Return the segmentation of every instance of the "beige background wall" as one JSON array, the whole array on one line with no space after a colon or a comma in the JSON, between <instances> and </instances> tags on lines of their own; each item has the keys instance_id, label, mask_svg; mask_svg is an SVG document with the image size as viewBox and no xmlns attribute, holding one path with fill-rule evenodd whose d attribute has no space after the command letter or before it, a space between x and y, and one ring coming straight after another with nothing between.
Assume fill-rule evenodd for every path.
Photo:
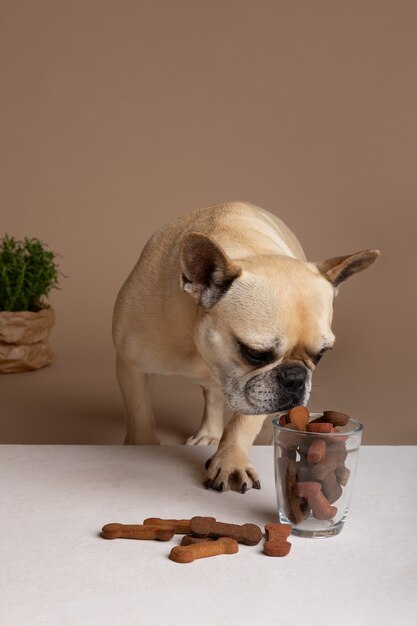
<instances>
[{"instance_id":1,"label":"beige background wall","mask_svg":"<svg viewBox=\"0 0 417 626\"><path fill-rule=\"evenodd\" d=\"M62 288L50 297L58 318L51 342L58 357L54 365L38 372L0 377L0 441L6 443L121 443L124 429L121 400L114 375L110 328L113 303L119 288L151 233L165 222L188 210L223 200L249 200L279 215L298 237L311 261L376 247L383 253L376 265L342 285L335 308L336 349L326 355L317 370L310 407L343 409L365 422L365 443L417 443L416 418L412 400L415 386L415 322L417 99L417 2L404 0L316 1L176 0L156 1L52 0L1 2L0 36L1 93L0 234L38 236L61 254ZM203 409L199 390L176 378L157 380L157 404L163 443L181 441L196 429ZM259 441L268 441L268 424Z\"/></svg>"}]
</instances>

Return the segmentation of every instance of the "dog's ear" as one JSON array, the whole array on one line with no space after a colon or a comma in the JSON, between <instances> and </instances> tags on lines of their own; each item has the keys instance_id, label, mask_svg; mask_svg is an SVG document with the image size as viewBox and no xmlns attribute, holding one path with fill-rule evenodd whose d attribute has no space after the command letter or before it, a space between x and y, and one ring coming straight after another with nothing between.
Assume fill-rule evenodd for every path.
<instances>
[{"instance_id":1,"label":"dog's ear","mask_svg":"<svg viewBox=\"0 0 417 626\"><path fill-rule=\"evenodd\" d=\"M356 273L364 270L374 263L380 254L379 250L371 249L344 256L336 257L321 262L315 263L319 270L336 289L340 283L344 281L352 275Z\"/></svg>"},{"instance_id":2,"label":"dog's ear","mask_svg":"<svg viewBox=\"0 0 417 626\"><path fill-rule=\"evenodd\" d=\"M203 307L208 309L215 305L226 292L234 281L241 273L242 269L230 259L220 245L204 234L196 232L191 232L185 235L181 243L180 255L181 277L181 287L200 303Z\"/></svg>"}]
</instances>

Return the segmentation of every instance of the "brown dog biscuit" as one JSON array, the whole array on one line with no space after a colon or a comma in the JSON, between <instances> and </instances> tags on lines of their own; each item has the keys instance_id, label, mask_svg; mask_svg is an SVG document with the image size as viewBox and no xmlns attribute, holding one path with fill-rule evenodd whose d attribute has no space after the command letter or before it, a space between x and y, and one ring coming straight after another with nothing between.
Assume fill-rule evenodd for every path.
<instances>
[{"instance_id":1,"label":"brown dog biscuit","mask_svg":"<svg viewBox=\"0 0 417 626\"><path fill-rule=\"evenodd\" d=\"M343 465L336 468L334 472L337 480L341 486L345 486L346 485L350 475L350 471L347 467Z\"/></svg>"},{"instance_id":2,"label":"brown dog biscuit","mask_svg":"<svg viewBox=\"0 0 417 626\"><path fill-rule=\"evenodd\" d=\"M308 465L302 462L296 462L295 467L296 465L296 482L303 482L307 481L312 480L311 475L311 466Z\"/></svg>"},{"instance_id":3,"label":"brown dog biscuit","mask_svg":"<svg viewBox=\"0 0 417 626\"><path fill-rule=\"evenodd\" d=\"M326 438L327 446L327 450L326 457L334 457L336 463L336 467L343 466L348 454L346 444L342 441L330 438L327 440Z\"/></svg>"},{"instance_id":4,"label":"brown dog biscuit","mask_svg":"<svg viewBox=\"0 0 417 626\"><path fill-rule=\"evenodd\" d=\"M182 546L191 545L195 543L200 543L204 541L214 541L216 540L207 537L201 538L196 537L186 534L188 535L184 535L180 544Z\"/></svg>"},{"instance_id":5,"label":"brown dog biscuit","mask_svg":"<svg viewBox=\"0 0 417 626\"><path fill-rule=\"evenodd\" d=\"M297 494L302 497L306 498L312 510L313 515L316 519L323 520L329 519L335 516L337 512L337 508L330 505L330 504L322 492L320 483L311 481L307 482L301 482L297 483L296 488Z\"/></svg>"},{"instance_id":6,"label":"brown dog biscuit","mask_svg":"<svg viewBox=\"0 0 417 626\"><path fill-rule=\"evenodd\" d=\"M307 459L308 463L315 464L319 463L321 461L325 458L326 450L326 444L325 439L315 438L310 445L307 454Z\"/></svg>"},{"instance_id":7,"label":"brown dog biscuit","mask_svg":"<svg viewBox=\"0 0 417 626\"><path fill-rule=\"evenodd\" d=\"M261 540L263 535L261 530L256 524L247 524L239 525L219 522L215 521L211 518L196 516L191 519L191 533L197 537L209 537L213 538L226 537L232 538L241 543L248 545L257 545Z\"/></svg>"},{"instance_id":8,"label":"brown dog biscuit","mask_svg":"<svg viewBox=\"0 0 417 626\"><path fill-rule=\"evenodd\" d=\"M328 433L332 432L333 427L332 424L325 422L312 422L308 423L306 428L308 432L319 433Z\"/></svg>"},{"instance_id":9,"label":"brown dog biscuit","mask_svg":"<svg viewBox=\"0 0 417 626\"><path fill-rule=\"evenodd\" d=\"M308 409L304 406L300 405L292 408L288 413L288 417L290 422L297 430L305 432L309 417L309 413Z\"/></svg>"},{"instance_id":10,"label":"brown dog biscuit","mask_svg":"<svg viewBox=\"0 0 417 626\"><path fill-rule=\"evenodd\" d=\"M285 539L289 537L291 533L292 528L290 524L276 523L270 523L265 525L265 531L267 536L267 540L274 541L280 539Z\"/></svg>"},{"instance_id":11,"label":"brown dog biscuit","mask_svg":"<svg viewBox=\"0 0 417 626\"><path fill-rule=\"evenodd\" d=\"M350 418L349 415L345 414L341 412L331 410L327 410L323 412L323 417L324 421L329 422L334 426L344 426L348 423Z\"/></svg>"},{"instance_id":12,"label":"brown dog biscuit","mask_svg":"<svg viewBox=\"0 0 417 626\"><path fill-rule=\"evenodd\" d=\"M175 534L186 534L191 532L190 527L190 520L182 519L180 520L172 519L148 518L143 521L143 525L152 525L164 527L174 528Z\"/></svg>"},{"instance_id":13,"label":"brown dog biscuit","mask_svg":"<svg viewBox=\"0 0 417 626\"><path fill-rule=\"evenodd\" d=\"M285 524L272 523L265 525L265 531L267 536L267 540L264 544L264 553L269 556L286 556L289 552L291 548L291 543L286 540L291 532L291 525Z\"/></svg>"},{"instance_id":14,"label":"brown dog biscuit","mask_svg":"<svg viewBox=\"0 0 417 626\"><path fill-rule=\"evenodd\" d=\"M341 431L334 427L333 426L331 432L329 433L334 433L334 435L330 434L326 439L329 443L339 444L340 445L344 445L348 438L348 436L341 433Z\"/></svg>"},{"instance_id":15,"label":"brown dog biscuit","mask_svg":"<svg viewBox=\"0 0 417 626\"><path fill-rule=\"evenodd\" d=\"M179 563L188 563L198 559L224 554L233 554L238 552L239 550L238 542L230 537L221 537L213 541L204 541L185 546L176 546L172 548L169 557L172 560Z\"/></svg>"},{"instance_id":16,"label":"brown dog biscuit","mask_svg":"<svg viewBox=\"0 0 417 626\"><path fill-rule=\"evenodd\" d=\"M342 494L343 490L336 478L335 472L328 472L325 476L321 481L321 485L322 491L325 497L326 497L330 504L332 504L338 500Z\"/></svg>"},{"instance_id":17,"label":"brown dog biscuit","mask_svg":"<svg viewBox=\"0 0 417 626\"><path fill-rule=\"evenodd\" d=\"M322 480L329 472L334 472L336 468L340 465L340 461L342 458L337 450L329 451L330 446L327 446L328 451L324 459L315 465L311 466L311 475L314 480Z\"/></svg>"},{"instance_id":18,"label":"brown dog biscuit","mask_svg":"<svg viewBox=\"0 0 417 626\"><path fill-rule=\"evenodd\" d=\"M284 457L280 457L277 461L279 475L281 479L281 486L284 503L285 514L292 523L297 524L304 520L309 515L309 507L306 500L296 495L295 490L295 486L298 480L298 472L303 471L303 465L288 458Z\"/></svg>"},{"instance_id":19,"label":"brown dog biscuit","mask_svg":"<svg viewBox=\"0 0 417 626\"><path fill-rule=\"evenodd\" d=\"M175 533L174 528L151 525L129 525L117 523L111 523L103 526L101 534L103 538L108 539L122 538L131 539L154 540L166 541L172 539Z\"/></svg>"},{"instance_id":20,"label":"brown dog biscuit","mask_svg":"<svg viewBox=\"0 0 417 626\"><path fill-rule=\"evenodd\" d=\"M277 460L277 467L279 475L281 478L281 482L282 492L284 497L294 492L295 485L297 481L297 468L298 464L293 460L289 458L285 457L279 457Z\"/></svg>"},{"instance_id":21,"label":"brown dog biscuit","mask_svg":"<svg viewBox=\"0 0 417 626\"><path fill-rule=\"evenodd\" d=\"M306 499L298 496L294 494L295 495L289 495L286 499L286 514L289 520L294 524L299 524L308 517L310 511L310 507Z\"/></svg>"},{"instance_id":22,"label":"brown dog biscuit","mask_svg":"<svg viewBox=\"0 0 417 626\"><path fill-rule=\"evenodd\" d=\"M286 413L282 415L281 415L278 421L279 425L284 426L287 424L288 420L288 414Z\"/></svg>"},{"instance_id":23,"label":"brown dog biscuit","mask_svg":"<svg viewBox=\"0 0 417 626\"><path fill-rule=\"evenodd\" d=\"M334 427L339 426L345 426L349 421L350 417L346 414L337 411L325 410L322 415L312 420L310 423L331 423Z\"/></svg>"}]
</instances>

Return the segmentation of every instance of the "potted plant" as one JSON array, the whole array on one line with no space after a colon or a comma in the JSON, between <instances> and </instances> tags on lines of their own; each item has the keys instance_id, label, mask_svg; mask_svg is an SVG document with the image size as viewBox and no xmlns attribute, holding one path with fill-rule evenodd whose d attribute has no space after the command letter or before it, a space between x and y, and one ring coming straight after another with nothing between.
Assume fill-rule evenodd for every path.
<instances>
[{"instance_id":1,"label":"potted plant","mask_svg":"<svg viewBox=\"0 0 417 626\"><path fill-rule=\"evenodd\" d=\"M55 320L54 309L43 300L53 288L57 288L58 280L58 270L55 261L56 254L46 249L44 244L36 238L26 238L22 242L6 235L0 242L0 373L11 373L37 369L50 364L53 360L54 356L48 344L48 337Z\"/></svg>"}]
</instances>

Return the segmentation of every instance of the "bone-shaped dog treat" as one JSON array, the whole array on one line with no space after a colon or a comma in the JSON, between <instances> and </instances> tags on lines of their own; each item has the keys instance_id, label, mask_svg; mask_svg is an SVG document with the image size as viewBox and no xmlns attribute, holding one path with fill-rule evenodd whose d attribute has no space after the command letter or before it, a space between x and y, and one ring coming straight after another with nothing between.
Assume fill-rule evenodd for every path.
<instances>
[{"instance_id":1,"label":"bone-shaped dog treat","mask_svg":"<svg viewBox=\"0 0 417 626\"><path fill-rule=\"evenodd\" d=\"M308 423L306 428L308 432L321 433L328 433L332 432L333 428L332 424L325 422L310 422L312 423Z\"/></svg>"},{"instance_id":2,"label":"bone-shaped dog treat","mask_svg":"<svg viewBox=\"0 0 417 626\"><path fill-rule=\"evenodd\" d=\"M128 539L156 540L166 541L170 540L174 536L175 532L173 527L164 527L152 525L128 525L117 523L111 523L103 526L101 534L105 539L125 538Z\"/></svg>"},{"instance_id":3,"label":"bone-shaped dog treat","mask_svg":"<svg viewBox=\"0 0 417 626\"><path fill-rule=\"evenodd\" d=\"M311 467L311 475L314 480L322 480L329 472L334 472L337 466L339 465L338 456L335 452L331 454L328 452L323 460Z\"/></svg>"},{"instance_id":4,"label":"bone-shaped dog treat","mask_svg":"<svg viewBox=\"0 0 417 626\"><path fill-rule=\"evenodd\" d=\"M278 421L281 426L285 426L287 423L287 415L286 413L282 415L281 415Z\"/></svg>"},{"instance_id":5,"label":"bone-shaped dog treat","mask_svg":"<svg viewBox=\"0 0 417 626\"><path fill-rule=\"evenodd\" d=\"M307 459L308 463L316 464L323 460L325 456L326 452L326 443L323 439L315 438L312 442L308 450Z\"/></svg>"},{"instance_id":6,"label":"bone-shaped dog treat","mask_svg":"<svg viewBox=\"0 0 417 626\"><path fill-rule=\"evenodd\" d=\"M340 485L345 486L348 480L350 475L350 471L347 467L343 465L336 468L334 473L335 473L336 478Z\"/></svg>"},{"instance_id":7,"label":"bone-shaped dog treat","mask_svg":"<svg viewBox=\"0 0 417 626\"><path fill-rule=\"evenodd\" d=\"M301 482L310 481L312 480L311 473L311 466L306 465L300 462L298 462L294 465L296 465L296 475L297 481L295 482Z\"/></svg>"},{"instance_id":8,"label":"bone-shaped dog treat","mask_svg":"<svg viewBox=\"0 0 417 626\"><path fill-rule=\"evenodd\" d=\"M329 443L331 443L338 444L344 446L345 442L347 441L348 437L347 435L343 435L337 428L333 427L330 433L335 433L335 436L331 435L325 439Z\"/></svg>"},{"instance_id":9,"label":"bone-shaped dog treat","mask_svg":"<svg viewBox=\"0 0 417 626\"><path fill-rule=\"evenodd\" d=\"M164 527L174 528L175 534L186 534L191 532L190 527L190 520L182 519L180 520L172 519L148 518L143 521L143 525L154 525Z\"/></svg>"},{"instance_id":10,"label":"bone-shaped dog treat","mask_svg":"<svg viewBox=\"0 0 417 626\"><path fill-rule=\"evenodd\" d=\"M336 478L335 472L329 472L321 481L321 485L322 491L324 495L327 499L330 504L332 504L337 501L342 494L343 490Z\"/></svg>"},{"instance_id":11,"label":"bone-shaped dog treat","mask_svg":"<svg viewBox=\"0 0 417 626\"><path fill-rule=\"evenodd\" d=\"M330 423L334 426L344 426L348 423L349 419L350 419L348 415L341 412L327 410L323 411L323 415L312 420L310 423L324 423L322 422Z\"/></svg>"},{"instance_id":12,"label":"bone-shaped dog treat","mask_svg":"<svg viewBox=\"0 0 417 626\"><path fill-rule=\"evenodd\" d=\"M293 460L286 457L279 457L277 460L278 472L281 477L282 489L284 495L290 493L293 489L297 480L296 472L297 470L297 463Z\"/></svg>"},{"instance_id":13,"label":"bone-shaped dog treat","mask_svg":"<svg viewBox=\"0 0 417 626\"><path fill-rule=\"evenodd\" d=\"M316 519L323 520L329 519L335 516L337 512L337 508L330 505L330 504L322 492L320 483L310 481L308 482L300 482L296 484L296 491L298 495L306 498L312 510L313 515Z\"/></svg>"},{"instance_id":14,"label":"bone-shaped dog treat","mask_svg":"<svg viewBox=\"0 0 417 626\"><path fill-rule=\"evenodd\" d=\"M334 426L344 426L348 423L350 419L348 415L337 411L327 410L323 412L323 420L330 423Z\"/></svg>"},{"instance_id":15,"label":"bone-shaped dog treat","mask_svg":"<svg viewBox=\"0 0 417 626\"><path fill-rule=\"evenodd\" d=\"M191 535L184 535L180 544L182 546L192 545L192 544L196 543L200 543L206 541L215 541L214 539L207 537L201 538L195 537Z\"/></svg>"},{"instance_id":16,"label":"bone-shaped dog treat","mask_svg":"<svg viewBox=\"0 0 417 626\"><path fill-rule=\"evenodd\" d=\"M169 555L169 558L174 561L180 563L188 563L198 559L224 554L233 554L239 552L239 547L237 541L228 537L221 537L213 541L204 541L186 546L177 546L172 549Z\"/></svg>"},{"instance_id":17,"label":"bone-shaped dog treat","mask_svg":"<svg viewBox=\"0 0 417 626\"><path fill-rule=\"evenodd\" d=\"M269 556L285 556L289 553L292 544L286 540L291 532L291 525L285 524L272 523L265 525L265 529L267 536L267 540L264 544L264 553Z\"/></svg>"},{"instance_id":18,"label":"bone-shaped dog treat","mask_svg":"<svg viewBox=\"0 0 417 626\"><path fill-rule=\"evenodd\" d=\"M239 525L219 522L215 521L211 518L196 516L191 519L191 533L197 537L209 537L213 538L226 537L232 538L241 543L248 545L257 545L261 540L263 535L261 530L257 525L248 523L248 524Z\"/></svg>"},{"instance_id":19,"label":"bone-shaped dog treat","mask_svg":"<svg viewBox=\"0 0 417 626\"><path fill-rule=\"evenodd\" d=\"M300 431L305 431L308 421L309 417L309 413L308 409L304 406L300 405L292 408L289 412L288 415L289 420L296 429Z\"/></svg>"},{"instance_id":20,"label":"bone-shaped dog treat","mask_svg":"<svg viewBox=\"0 0 417 626\"><path fill-rule=\"evenodd\" d=\"M326 457L334 457L336 462L336 467L343 466L348 454L346 446L343 441L331 439L329 440L326 439L327 447Z\"/></svg>"},{"instance_id":21,"label":"bone-shaped dog treat","mask_svg":"<svg viewBox=\"0 0 417 626\"><path fill-rule=\"evenodd\" d=\"M309 515L310 507L307 502L307 500L292 494L287 497L286 501L287 505L287 518L295 524L300 524Z\"/></svg>"},{"instance_id":22,"label":"bone-shaped dog treat","mask_svg":"<svg viewBox=\"0 0 417 626\"><path fill-rule=\"evenodd\" d=\"M284 498L286 514L288 518L295 524L299 524L308 516L310 508L308 505L306 500L300 497L295 494L295 486L298 479L298 472L302 467L300 463L296 463L292 460L285 457L280 457L277 461L279 474L281 478L282 491Z\"/></svg>"}]
</instances>

